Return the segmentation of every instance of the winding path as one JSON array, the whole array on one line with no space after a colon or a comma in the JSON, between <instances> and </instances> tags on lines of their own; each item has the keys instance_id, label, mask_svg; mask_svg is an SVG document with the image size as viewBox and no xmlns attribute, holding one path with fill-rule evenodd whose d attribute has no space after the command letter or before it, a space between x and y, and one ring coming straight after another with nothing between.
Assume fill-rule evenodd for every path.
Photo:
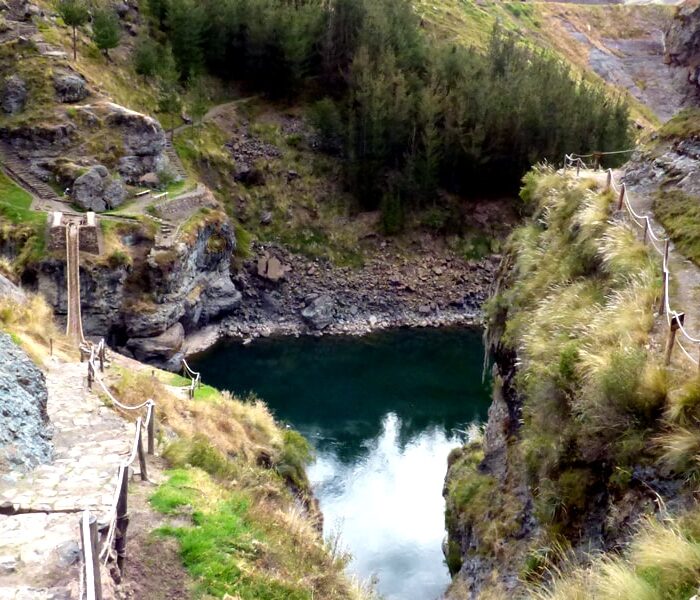
<instances>
[{"instance_id":1,"label":"winding path","mask_svg":"<svg viewBox=\"0 0 700 600\"><path fill-rule=\"evenodd\" d=\"M104 405L96 395L88 391L84 383L86 371L84 363L65 363L52 359L46 375L48 394L48 414L54 429L54 459L21 476L7 474L0 479L0 505L4 512L25 513L8 516L0 514L0 600L76 598L80 579L80 552L77 544L79 513L86 508L98 516L98 522L106 516L111 507L115 486L115 477L119 464L129 452L133 426Z\"/></svg>"}]
</instances>

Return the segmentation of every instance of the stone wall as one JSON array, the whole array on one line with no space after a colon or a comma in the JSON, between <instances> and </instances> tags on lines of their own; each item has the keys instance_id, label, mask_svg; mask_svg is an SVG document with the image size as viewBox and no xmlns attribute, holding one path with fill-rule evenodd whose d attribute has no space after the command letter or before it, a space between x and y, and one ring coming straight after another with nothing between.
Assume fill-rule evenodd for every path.
<instances>
[{"instance_id":1,"label":"stone wall","mask_svg":"<svg viewBox=\"0 0 700 600\"><path fill-rule=\"evenodd\" d=\"M99 241L99 234L97 224L94 213L87 213L85 223L80 225L79 234L80 251L96 254L100 254ZM54 213L49 227L48 238L48 251L61 251L65 252L66 244L66 223L61 213Z\"/></svg>"}]
</instances>

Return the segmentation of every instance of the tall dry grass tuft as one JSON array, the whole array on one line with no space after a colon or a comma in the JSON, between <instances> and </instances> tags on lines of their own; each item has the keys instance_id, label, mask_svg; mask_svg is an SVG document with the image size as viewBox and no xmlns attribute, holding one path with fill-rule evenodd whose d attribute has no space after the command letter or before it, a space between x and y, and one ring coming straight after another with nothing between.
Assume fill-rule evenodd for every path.
<instances>
[{"instance_id":1,"label":"tall dry grass tuft","mask_svg":"<svg viewBox=\"0 0 700 600\"><path fill-rule=\"evenodd\" d=\"M700 473L700 430L683 427L673 427L671 430L658 436L655 440L657 444L662 450L661 462L677 474L683 474L690 479L695 479Z\"/></svg>"},{"instance_id":2,"label":"tall dry grass tuft","mask_svg":"<svg viewBox=\"0 0 700 600\"><path fill-rule=\"evenodd\" d=\"M15 342L19 344L37 365L43 365L49 355L51 342L53 342L54 353L64 357L77 358L77 351L68 342L63 332L59 330L54 320L53 311L41 295L25 293L24 298L9 296L0 297L0 327L12 336Z\"/></svg>"},{"instance_id":3,"label":"tall dry grass tuft","mask_svg":"<svg viewBox=\"0 0 700 600\"><path fill-rule=\"evenodd\" d=\"M227 392L214 394L206 400L184 401L174 388L165 384L149 371L134 371L122 368L119 376L111 385L121 402L130 405L136 405L150 398L156 400L159 419L180 436L190 439L201 435L225 456L238 457L254 461L266 455L271 462L281 453L284 444L281 432L265 404L257 400L243 403Z\"/></svg>"}]
</instances>

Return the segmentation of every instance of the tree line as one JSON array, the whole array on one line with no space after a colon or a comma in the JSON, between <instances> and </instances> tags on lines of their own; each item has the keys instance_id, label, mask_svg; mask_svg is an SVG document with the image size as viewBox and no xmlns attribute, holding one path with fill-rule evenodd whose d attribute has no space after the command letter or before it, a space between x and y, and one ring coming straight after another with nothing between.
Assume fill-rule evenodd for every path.
<instances>
[{"instance_id":1,"label":"tree line","mask_svg":"<svg viewBox=\"0 0 700 600\"><path fill-rule=\"evenodd\" d=\"M344 157L348 185L366 209L382 206L388 230L400 227L406 211L434 202L438 188L465 195L513 190L533 162L560 160L564 153L615 150L630 145L629 112L623 99L613 99L601 86L576 78L562 61L543 50L536 50L497 24L484 51L435 40L427 34L408 0L147 0L154 34L140 45L141 56L150 55L154 72L163 61L162 54L170 56L179 80L184 84L206 71L225 79L240 80L276 99L311 99L310 119L319 132L321 146Z\"/></svg>"}]
</instances>

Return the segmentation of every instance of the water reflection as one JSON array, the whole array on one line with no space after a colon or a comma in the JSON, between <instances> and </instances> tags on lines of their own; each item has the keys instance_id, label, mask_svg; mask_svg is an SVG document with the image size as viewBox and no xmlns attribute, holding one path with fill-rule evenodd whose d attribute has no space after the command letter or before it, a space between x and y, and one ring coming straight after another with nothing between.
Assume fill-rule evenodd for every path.
<instances>
[{"instance_id":1,"label":"water reflection","mask_svg":"<svg viewBox=\"0 0 700 600\"><path fill-rule=\"evenodd\" d=\"M339 528L342 536L341 542L354 556L350 569L364 580L376 574L379 590L390 600L429 600L440 595L449 580L441 551L444 527L442 490L448 452L459 443L454 432L473 420L484 419L489 400L488 390L481 382L482 348L480 331L467 329L441 330L395 330L363 338L312 338L260 340L246 347L236 343L223 343L193 361L205 380L218 387L242 394L251 391L266 401L277 417L290 423L313 443L318 458L308 471L325 517L326 534Z\"/></svg>"},{"instance_id":2,"label":"water reflection","mask_svg":"<svg viewBox=\"0 0 700 600\"><path fill-rule=\"evenodd\" d=\"M460 441L454 436L448 436L441 427L431 427L403 444L400 436L402 421L395 413L388 413L381 422L381 431L377 437L367 441L365 455L354 463L342 463L333 450L321 451L309 474L324 512L326 534L338 529L344 544L355 552L349 569L363 579L375 574L379 590L385 598L393 600L426 600L437 597L449 583L449 574L441 567L442 559L441 544L444 534L444 503L441 494L447 453Z\"/></svg>"}]
</instances>

